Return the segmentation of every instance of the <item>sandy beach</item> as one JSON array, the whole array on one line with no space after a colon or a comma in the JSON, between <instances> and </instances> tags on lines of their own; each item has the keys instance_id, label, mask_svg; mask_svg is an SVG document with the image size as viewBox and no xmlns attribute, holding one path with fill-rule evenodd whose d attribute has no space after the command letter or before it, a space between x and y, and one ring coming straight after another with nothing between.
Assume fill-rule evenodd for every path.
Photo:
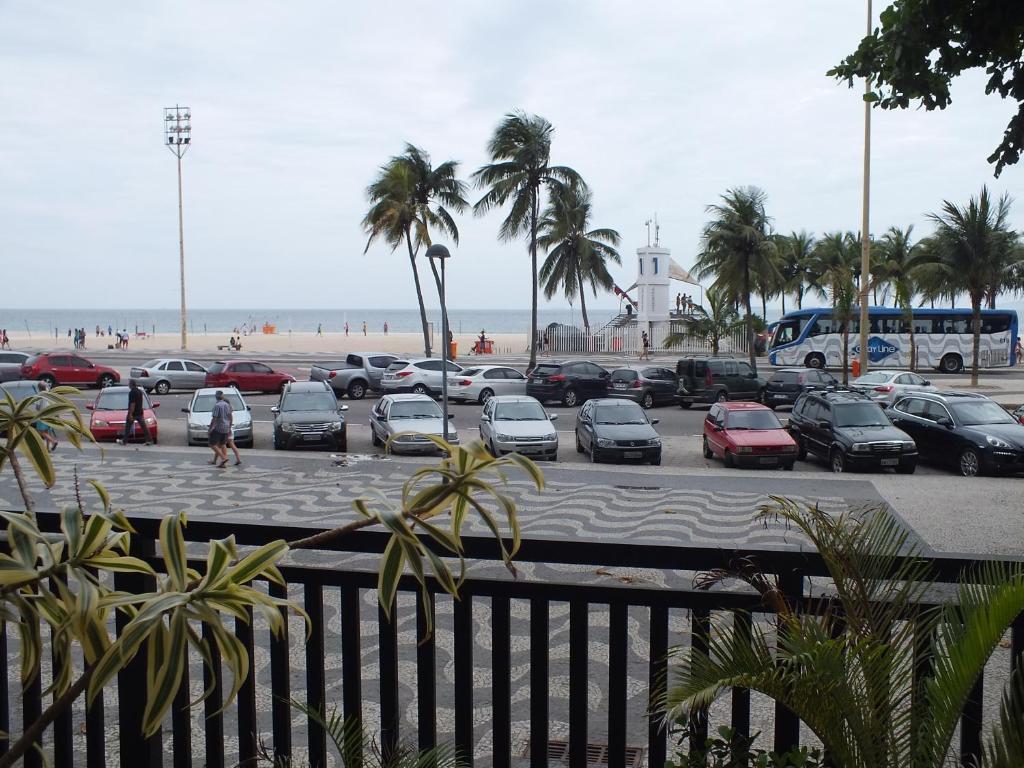
<instances>
[{"instance_id":1,"label":"sandy beach","mask_svg":"<svg viewBox=\"0 0 1024 768\"><path fill-rule=\"evenodd\" d=\"M391 333L371 332L364 336L361 331L347 336L343 333L326 333L322 335L298 332L270 334L257 333L241 337L242 352L233 354L246 356L267 353L301 353L333 357L350 352L380 351L408 355L423 355L423 338L421 333ZM180 349L180 338L179 334L160 333L143 336L131 336L128 349L133 352L148 351L154 354L177 353ZM12 349L29 351L40 350L73 350L72 341L65 336L58 339L39 334L9 333ZM495 354L515 355L526 353L528 346L527 334L488 334L487 339L493 340ZM218 346L227 345L231 334L199 334L189 334L187 347L191 353L218 353ZM480 334L454 334L459 358L469 354ZM108 344L115 343L111 337L91 335L87 337L83 355L100 350L106 351ZM435 354L439 354L440 334L435 334L432 344Z\"/></svg>"}]
</instances>

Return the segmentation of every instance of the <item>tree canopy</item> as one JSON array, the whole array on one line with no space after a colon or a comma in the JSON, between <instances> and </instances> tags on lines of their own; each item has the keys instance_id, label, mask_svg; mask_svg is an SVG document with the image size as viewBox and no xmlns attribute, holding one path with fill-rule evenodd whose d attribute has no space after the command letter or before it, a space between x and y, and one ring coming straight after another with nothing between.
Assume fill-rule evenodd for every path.
<instances>
[{"instance_id":1,"label":"tree canopy","mask_svg":"<svg viewBox=\"0 0 1024 768\"><path fill-rule=\"evenodd\" d=\"M1016 100L1018 108L1006 127L1001 142L987 159L995 165L995 175L999 176L1005 166L1016 164L1024 147L1024 3L1014 0L897 0L880 13L880 26L863 38L856 51L826 74L852 86L857 78L870 78L872 89L864 98L884 109L905 109L915 103L929 110L946 108L951 102L950 85L953 78L970 69L983 68L989 77L985 87L985 94L998 93L1002 98Z\"/></svg>"}]
</instances>

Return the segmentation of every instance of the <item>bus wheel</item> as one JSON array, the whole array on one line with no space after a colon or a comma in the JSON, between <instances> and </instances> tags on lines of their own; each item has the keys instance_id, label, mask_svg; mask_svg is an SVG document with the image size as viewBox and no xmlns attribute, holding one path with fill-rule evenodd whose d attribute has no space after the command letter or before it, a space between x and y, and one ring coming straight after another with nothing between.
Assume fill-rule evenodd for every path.
<instances>
[{"instance_id":1,"label":"bus wheel","mask_svg":"<svg viewBox=\"0 0 1024 768\"><path fill-rule=\"evenodd\" d=\"M805 359L804 363L806 367L818 369L823 369L825 366L825 357L820 353L810 353Z\"/></svg>"},{"instance_id":2,"label":"bus wheel","mask_svg":"<svg viewBox=\"0 0 1024 768\"><path fill-rule=\"evenodd\" d=\"M960 355L954 353L950 353L943 356L940 361L939 367L942 372L947 373L957 373L964 369L963 361Z\"/></svg>"}]
</instances>

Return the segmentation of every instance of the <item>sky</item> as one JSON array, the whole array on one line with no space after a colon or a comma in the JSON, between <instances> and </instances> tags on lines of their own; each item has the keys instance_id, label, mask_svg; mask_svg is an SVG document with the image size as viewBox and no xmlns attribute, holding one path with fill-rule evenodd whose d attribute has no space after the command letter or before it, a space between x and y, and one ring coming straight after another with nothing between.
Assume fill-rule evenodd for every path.
<instances>
[{"instance_id":1,"label":"sky","mask_svg":"<svg viewBox=\"0 0 1024 768\"><path fill-rule=\"evenodd\" d=\"M528 0L450 0L446 3L224 2L196 4L0 0L0 300L8 307L176 307L179 301L176 160L163 144L163 107L179 104L192 108L193 144L183 161L187 300L192 307L414 308L415 292L407 254L376 243L365 252L365 190L380 166L410 142L429 152L435 163L457 159L463 179L487 161L486 142L503 115L516 108L542 115L555 126L551 162L576 168L594 191L594 226L619 230L623 265L611 271L623 288L635 281L635 249L648 241L644 222L657 214L662 242L684 268L693 265L708 206L732 186L762 186L776 231L860 230L863 118L861 92L830 80L824 73L855 47L864 31L864 4L859 0L732 0L728 3ZM872 110L871 232L913 224L919 236L931 231L925 215L947 199L964 203L983 186L1022 197L1024 166L1009 167L996 180L987 161L1015 105L983 94L984 76L973 72L955 82L952 106L943 112ZM496 237L502 214L475 217L469 212L457 218L461 238L447 269L449 305L460 308L526 308L531 298L527 242L502 243ZM1024 230L1024 198L1014 208L1010 224ZM617 307L613 295L590 298L593 307ZM437 307L436 291L429 289L426 304Z\"/></svg>"}]
</instances>

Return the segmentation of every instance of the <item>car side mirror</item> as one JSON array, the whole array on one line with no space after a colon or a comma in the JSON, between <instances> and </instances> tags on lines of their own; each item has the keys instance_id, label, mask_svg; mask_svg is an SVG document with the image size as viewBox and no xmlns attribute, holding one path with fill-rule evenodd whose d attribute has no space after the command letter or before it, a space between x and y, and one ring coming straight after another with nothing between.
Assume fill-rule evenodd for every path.
<instances>
[{"instance_id":1,"label":"car side mirror","mask_svg":"<svg viewBox=\"0 0 1024 768\"><path fill-rule=\"evenodd\" d=\"M343 404L339 405L338 409L340 412L347 411L349 410L349 406L346 404Z\"/></svg>"},{"instance_id":2,"label":"car side mirror","mask_svg":"<svg viewBox=\"0 0 1024 768\"><path fill-rule=\"evenodd\" d=\"M600 378L609 378L611 374L607 371L602 371L599 375Z\"/></svg>"},{"instance_id":3,"label":"car side mirror","mask_svg":"<svg viewBox=\"0 0 1024 768\"><path fill-rule=\"evenodd\" d=\"M649 422L651 425L655 425L659 423L660 419L656 418L652 419L651 418Z\"/></svg>"},{"instance_id":4,"label":"car side mirror","mask_svg":"<svg viewBox=\"0 0 1024 768\"><path fill-rule=\"evenodd\" d=\"M822 419L817 422L818 427L824 429L829 429L831 426L831 421L824 419Z\"/></svg>"},{"instance_id":5,"label":"car side mirror","mask_svg":"<svg viewBox=\"0 0 1024 768\"><path fill-rule=\"evenodd\" d=\"M94 410L94 404L86 404L86 406L85 406L87 410Z\"/></svg>"},{"instance_id":6,"label":"car side mirror","mask_svg":"<svg viewBox=\"0 0 1024 768\"><path fill-rule=\"evenodd\" d=\"M447 420L454 420L455 418L455 414L449 413L447 418L449 419Z\"/></svg>"},{"instance_id":7,"label":"car side mirror","mask_svg":"<svg viewBox=\"0 0 1024 768\"><path fill-rule=\"evenodd\" d=\"M931 381L929 380L923 380L922 385L923 386L931 386Z\"/></svg>"},{"instance_id":8,"label":"car side mirror","mask_svg":"<svg viewBox=\"0 0 1024 768\"><path fill-rule=\"evenodd\" d=\"M558 414L547 414L548 420L553 421L558 420L559 416Z\"/></svg>"},{"instance_id":9,"label":"car side mirror","mask_svg":"<svg viewBox=\"0 0 1024 768\"><path fill-rule=\"evenodd\" d=\"M183 407L182 409L181 407L181 412L186 414L190 412L188 407Z\"/></svg>"},{"instance_id":10,"label":"car side mirror","mask_svg":"<svg viewBox=\"0 0 1024 768\"><path fill-rule=\"evenodd\" d=\"M246 405L246 410L251 412L252 408L252 406L250 405Z\"/></svg>"},{"instance_id":11,"label":"car side mirror","mask_svg":"<svg viewBox=\"0 0 1024 768\"><path fill-rule=\"evenodd\" d=\"M953 429L954 425L951 419L947 417L939 417L935 423L948 429Z\"/></svg>"},{"instance_id":12,"label":"car side mirror","mask_svg":"<svg viewBox=\"0 0 1024 768\"><path fill-rule=\"evenodd\" d=\"M275 414L280 413L280 409L279 406L271 406L270 411Z\"/></svg>"},{"instance_id":13,"label":"car side mirror","mask_svg":"<svg viewBox=\"0 0 1024 768\"><path fill-rule=\"evenodd\" d=\"M720 425L716 424L712 426L712 430L715 432L719 432L723 431L724 427Z\"/></svg>"}]
</instances>

